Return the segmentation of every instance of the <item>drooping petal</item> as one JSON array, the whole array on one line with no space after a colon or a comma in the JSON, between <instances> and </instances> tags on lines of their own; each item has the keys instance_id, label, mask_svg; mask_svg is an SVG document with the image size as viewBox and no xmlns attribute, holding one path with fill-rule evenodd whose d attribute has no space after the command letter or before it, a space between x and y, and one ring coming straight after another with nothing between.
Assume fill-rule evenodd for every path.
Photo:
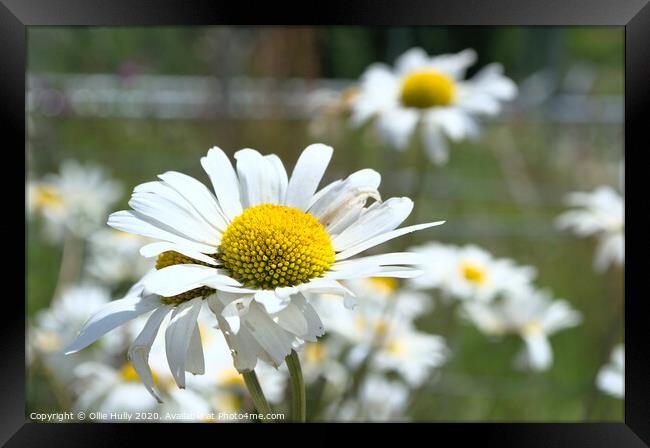
<instances>
[{"instance_id":1,"label":"drooping petal","mask_svg":"<svg viewBox=\"0 0 650 448\"><path fill-rule=\"evenodd\" d=\"M89 318L80 331L77 337L64 351L65 354L69 354L74 353L86 347L108 332L140 315L153 310L161 305L160 300L156 297L147 296L143 298L139 295L129 295L122 299L110 302Z\"/></svg>"},{"instance_id":2,"label":"drooping petal","mask_svg":"<svg viewBox=\"0 0 650 448\"><path fill-rule=\"evenodd\" d=\"M449 149L446 141L438 125L430 122L425 122L422 127L422 140L426 153L432 162L438 165L443 165L447 163Z\"/></svg>"},{"instance_id":3,"label":"drooping petal","mask_svg":"<svg viewBox=\"0 0 650 448\"><path fill-rule=\"evenodd\" d=\"M139 377L145 386L148 392L161 404L162 400L154 385L154 380L148 362L149 354L153 343L159 330L159 328L162 322L172 309L172 305L163 305L155 310L148 319L144 327L130 347L127 355Z\"/></svg>"},{"instance_id":4,"label":"drooping petal","mask_svg":"<svg viewBox=\"0 0 650 448\"><path fill-rule=\"evenodd\" d=\"M172 374L179 388L185 388L185 375L188 352L195 329L197 326L197 319L202 303L202 298L196 298L182 303L177 306L173 313L165 334L166 353L169 366Z\"/></svg>"},{"instance_id":5,"label":"drooping petal","mask_svg":"<svg viewBox=\"0 0 650 448\"><path fill-rule=\"evenodd\" d=\"M266 310L269 314L272 314L282 310L290 303L290 297L280 297L276 294L274 290L260 290L255 293L255 301L263 305Z\"/></svg>"},{"instance_id":6,"label":"drooping petal","mask_svg":"<svg viewBox=\"0 0 650 448\"><path fill-rule=\"evenodd\" d=\"M247 328L259 344L270 357L273 365L277 368L284 362L284 359L291 351L294 338L272 320L262 306L252 301L242 326Z\"/></svg>"},{"instance_id":7,"label":"drooping petal","mask_svg":"<svg viewBox=\"0 0 650 448\"><path fill-rule=\"evenodd\" d=\"M200 332L198 325L193 328L194 330L188 348L185 369L186 371L195 374L205 374L205 364L202 344Z\"/></svg>"},{"instance_id":8,"label":"drooping petal","mask_svg":"<svg viewBox=\"0 0 650 448\"><path fill-rule=\"evenodd\" d=\"M289 332L300 336L306 333L308 328L308 325L304 315L298 307L292 303L289 303L285 308L278 312L271 315L272 319L281 327Z\"/></svg>"}]
</instances>

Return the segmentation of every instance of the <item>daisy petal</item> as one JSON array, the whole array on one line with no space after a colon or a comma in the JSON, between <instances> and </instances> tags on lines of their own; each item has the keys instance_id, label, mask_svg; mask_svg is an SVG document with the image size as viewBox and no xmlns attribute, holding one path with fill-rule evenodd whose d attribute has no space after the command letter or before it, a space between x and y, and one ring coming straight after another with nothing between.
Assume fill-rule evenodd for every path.
<instances>
[{"instance_id":1,"label":"daisy petal","mask_svg":"<svg viewBox=\"0 0 650 448\"><path fill-rule=\"evenodd\" d=\"M283 168L281 173L277 168L277 162L273 162L273 158L264 157L258 152L252 149L243 149L235 153L235 158L237 161L237 171L240 182L240 190L242 206L248 208L264 203L281 204L284 200L282 186L286 184L286 173Z\"/></svg>"},{"instance_id":2,"label":"daisy petal","mask_svg":"<svg viewBox=\"0 0 650 448\"><path fill-rule=\"evenodd\" d=\"M209 254L217 251L216 247L198 242L181 235L175 231L168 228L163 224L153 220L135 211L121 211L110 214L108 221L108 225L118 230L160 240L186 245L193 248L198 251Z\"/></svg>"},{"instance_id":3,"label":"daisy petal","mask_svg":"<svg viewBox=\"0 0 650 448\"><path fill-rule=\"evenodd\" d=\"M223 151L217 147L213 147L208 152L207 156L201 158L201 164L211 180L217 199L222 210L227 219L231 221L243 211L240 197L239 186L239 182L236 174L229 159Z\"/></svg>"},{"instance_id":4,"label":"daisy petal","mask_svg":"<svg viewBox=\"0 0 650 448\"><path fill-rule=\"evenodd\" d=\"M315 192L330 161L333 151L332 147L321 144L312 144L307 147L300 156L294 168L287 188L285 204L288 206L297 208L301 210L306 210Z\"/></svg>"},{"instance_id":5,"label":"daisy petal","mask_svg":"<svg viewBox=\"0 0 650 448\"><path fill-rule=\"evenodd\" d=\"M192 177L178 172L170 171L157 176L186 199L191 206L204 218L206 222L223 231L227 228L228 222L220 209L216 198L205 185Z\"/></svg>"},{"instance_id":6,"label":"daisy petal","mask_svg":"<svg viewBox=\"0 0 650 448\"><path fill-rule=\"evenodd\" d=\"M408 145L419 118L419 114L415 110L409 109L395 108L384 112L379 115L376 124L378 131L387 142L397 149L402 150L406 149Z\"/></svg>"},{"instance_id":7,"label":"daisy petal","mask_svg":"<svg viewBox=\"0 0 650 448\"><path fill-rule=\"evenodd\" d=\"M541 332L524 336L524 340L526 344L527 361L532 369L540 371L545 370L553 363L553 355L551 347L546 335Z\"/></svg>"},{"instance_id":8,"label":"daisy petal","mask_svg":"<svg viewBox=\"0 0 650 448\"><path fill-rule=\"evenodd\" d=\"M382 233L393 230L399 226L410 214L413 208L413 201L405 197L400 198L391 198L382 203L374 204L355 222L337 236L332 239L332 245L336 251L341 251L347 247L353 246Z\"/></svg>"},{"instance_id":9,"label":"daisy petal","mask_svg":"<svg viewBox=\"0 0 650 448\"><path fill-rule=\"evenodd\" d=\"M170 322L165 333L166 355L171 372L179 388L185 388L185 369L188 352L195 329L197 325L197 320L202 302L202 298L196 298L179 304L173 312Z\"/></svg>"},{"instance_id":10,"label":"daisy petal","mask_svg":"<svg viewBox=\"0 0 650 448\"><path fill-rule=\"evenodd\" d=\"M138 295L131 295L119 300L113 301L106 305L89 318L80 331L77 337L64 351L65 354L69 354L74 353L86 347L108 332L140 315L150 311L160 306L162 302L156 297L142 297Z\"/></svg>"},{"instance_id":11,"label":"daisy petal","mask_svg":"<svg viewBox=\"0 0 650 448\"><path fill-rule=\"evenodd\" d=\"M176 233L183 235L190 239L210 245L217 245L220 239L221 233L201 219L193 215L185 209L177 204L165 198L155 194L147 193L141 193L135 192L128 203L136 212L160 223L164 223L168 227L174 229Z\"/></svg>"},{"instance_id":12,"label":"daisy petal","mask_svg":"<svg viewBox=\"0 0 650 448\"><path fill-rule=\"evenodd\" d=\"M251 303L249 310L243 323L259 344L269 356L273 364L276 368L284 362L284 358L289 354L292 348L293 338L283 329L273 322L262 306L255 303Z\"/></svg>"},{"instance_id":13,"label":"daisy petal","mask_svg":"<svg viewBox=\"0 0 650 448\"><path fill-rule=\"evenodd\" d=\"M216 265L217 261L213 258L186 246L178 244L165 242L155 242L146 245L141 248L139 252L143 257L148 258L154 257L168 251L174 251L193 259L205 262L209 264Z\"/></svg>"},{"instance_id":14,"label":"daisy petal","mask_svg":"<svg viewBox=\"0 0 650 448\"><path fill-rule=\"evenodd\" d=\"M171 297L196 288L202 285L201 281L216 275L216 269L200 265L190 264L179 264L166 267L151 273L145 280L145 288L146 290L160 295L164 297Z\"/></svg>"},{"instance_id":15,"label":"daisy petal","mask_svg":"<svg viewBox=\"0 0 650 448\"><path fill-rule=\"evenodd\" d=\"M205 364L200 331L197 324L194 329L190 343L188 348L185 369L188 372L195 374L205 374Z\"/></svg>"},{"instance_id":16,"label":"daisy petal","mask_svg":"<svg viewBox=\"0 0 650 448\"><path fill-rule=\"evenodd\" d=\"M160 325L164 319L173 308L169 305L163 305L155 310L148 319L144 327L130 347L127 355L139 377L148 391L159 403L163 403L157 390L154 387L154 380L148 362L149 354L153 343L159 330Z\"/></svg>"},{"instance_id":17,"label":"daisy petal","mask_svg":"<svg viewBox=\"0 0 650 448\"><path fill-rule=\"evenodd\" d=\"M369 169L364 169L354 173L343 181L333 186L324 194L309 208L309 212L315 216L327 230L331 224L339 222L340 217L346 215L351 208L357 208L360 204L364 204L368 198L381 199L377 190L382 177L376 171Z\"/></svg>"},{"instance_id":18,"label":"daisy petal","mask_svg":"<svg viewBox=\"0 0 650 448\"><path fill-rule=\"evenodd\" d=\"M446 221L436 221L438 222L427 223L405 227L382 234L376 236L359 244L349 248L335 255L335 260L343 260L355 255L377 245L406 234L431 227L443 224Z\"/></svg>"},{"instance_id":19,"label":"daisy petal","mask_svg":"<svg viewBox=\"0 0 650 448\"><path fill-rule=\"evenodd\" d=\"M293 334L300 336L306 333L308 328L308 325L306 320L299 308L292 303L289 303L284 309L272 315L272 319L281 327Z\"/></svg>"},{"instance_id":20,"label":"daisy petal","mask_svg":"<svg viewBox=\"0 0 650 448\"><path fill-rule=\"evenodd\" d=\"M279 311L283 310L291 302L289 297L280 298L273 290L262 290L255 293L255 301L263 305L266 310L269 314L277 313Z\"/></svg>"}]
</instances>

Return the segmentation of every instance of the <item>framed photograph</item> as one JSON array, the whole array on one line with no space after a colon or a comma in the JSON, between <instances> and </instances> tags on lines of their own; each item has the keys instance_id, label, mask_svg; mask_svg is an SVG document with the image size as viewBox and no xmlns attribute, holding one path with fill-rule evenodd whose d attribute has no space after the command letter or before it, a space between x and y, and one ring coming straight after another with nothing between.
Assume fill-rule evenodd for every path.
<instances>
[{"instance_id":1,"label":"framed photograph","mask_svg":"<svg viewBox=\"0 0 650 448\"><path fill-rule=\"evenodd\" d=\"M26 188L11 204L25 212L24 303L18 294L6 295L3 334L1 441L9 446L124 444L137 432L175 435L178 427L211 435L243 427L212 423L251 423L272 430L279 423L401 423L458 440L516 447L644 447L650 442L650 350L646 345L643 238L648 219L624 205L629 197L645 203L641 171L650 105L650 8L646 0L538 2L532 0L333 3L300 9L279 5L218 5L213 2L164 2L0 0L0 89L6 156L24 145L24 159L4 165ZM625 246L626 222L631 215L634 244Z\"/></svg>"}]
</instances>

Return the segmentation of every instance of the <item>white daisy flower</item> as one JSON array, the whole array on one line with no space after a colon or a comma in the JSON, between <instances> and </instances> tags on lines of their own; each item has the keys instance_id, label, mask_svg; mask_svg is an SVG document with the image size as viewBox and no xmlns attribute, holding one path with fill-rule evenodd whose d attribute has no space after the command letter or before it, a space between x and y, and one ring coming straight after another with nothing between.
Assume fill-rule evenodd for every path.
<instances>
[{"instance_id":1,"label":"white daisy flower","mask_svg":"<svg viewBox=\"0 0 650 448\"><path fill-rule=\"evenodd\" d=\"M139 254L139 250L142 246L151 241L138 235L111 229L102 229L92 232L88 239L88 260L85 266L87 273L99 282L110 286L114 286L127 281L136 281L152 269L154 263L149 259L143 257Z\"/></svg>"},{"instance_id":2,"label":"white daisy flower","mask_svg":"<svg viewBox=\"0 0 650 448\"><path fill-rule=\"evenodd\" d=\"M180 421L187 420L194 421L201 420L210 414L211 408L207 400L203 398L201 394L191 390L180 390L172 386L173 381L163 375L159 375L157 369L152 369L152 376L158 390L163 390L166 398L163 404L156 402L142 385L140 378L130 361L118 368L99 362L85 362L76 367L75 372L77 378L76 385L78 397L73 406L74 410L105 413L107 421L115 421L111 413L134 413L156 412L161 421L165 421L167 413L178 415Z\"/></svg>"},{"instance_id":3,"label":"white daisy flower","mask_svg":"<svg viewBox=\"0 0 650 448\"><path fill-rule=\"evenodd\" d=\"M560 229L570 229L580 237L594 236L598 238L598 246L594 263L595 269L602 271L612 264L624 265L624 198L612 188L607 186L600 186L591 193L583 192L570 193L566 199L568 205L575 208L558 217L556 224Z\"/></svg>"},{"instance_id":4,"label":"white daisy flower","mask_svg":"<svg viewBox=\"0 0 650 448\"><path fill-rule=\"evenodd\" d=\"M233 354L235 366L241 372L252 370L260 358L277 368L292 349L323 334L321 320L306 299L317 292L344 295L350 292L338 281L369 276L411 277L420 273L414 266L419 258L412 253L394 253L352 258L372 247L407 233L442 224L438 222L422 224L396 229L410 214L413 204L409 198L392 198L381 202L377 189L381 176L373 170L362 170L316 191L332 153L332 148L317 144L306 147L289 178L277 155L264 156L251 149L238 150L236 172L222 149L214 147L201 162L214 186L214 194L197 180L177 172L168 172L159 176L162 181L145 183L136 187L129 203L135 210L114 213L108 218L111 227L158 240L141 248L141 255L157 258L156 269L143 277L123 299L111 303L91 317L67 352L71 353L83 349L105 333L144 313L153 312L129 351L133 366L153 394L152 381L146 365L151 345L165 316L172 314L165 333L167 359L177 384L185 387L185 371L201 374L205 368L197 319L205 298L215 315ZM368 198L376 200L367 206Z\"/></svg>"},{"instance_id":5,"label":"white daisy flower","mask_svg":"<svg viewBox=\"0 0 650 448\"><path fill-rule=\"evenodd\" d=\"M341 313L341 302L327 296L320 298L316 306L319 311L324 310L326 329L345 340L352 347L347 360L352 367L357 367L371 353L371 368L377 371L393 371L399 373L411 386L418 386L425 381L432 369L441 366L448 358L448 350L443 338L433 335L417 331L413 323L414 319L431 309L430 298L422 293L397 289L397 282L390 278L374 278L345 283L360 299L359 305L350 313Z\"/></svg>"},{"instance_id":6,"label":"white daisy flower","mask_svg":"<svg viewBox=\"0 0 650 448\"><path fill-rule=\"evenodd\" d=\"M109 291L101 287L90 285L80 285L66 289L58 300L52 302L49 307L39 311L28 328L27 343L30 355L30 363L36 356L40 358L54 375L65 383L73 379L73 370L76 365L82 362L101 359L118 353L123 347L123 334L113 333L103 340L99 349L76 355L71 359L64 356L62 350L75 339L78 328L85 322L89 315L108 303L110 299Z\"/></svg>"},{"instance_id":7,"label":"white daisy flower","mask_svg":"<svg viewBox=\"0 0 650 448\"><path fill-rule=\"evenodd\" d=\"M43 216L46 225L45 230L47 236L53 241L60 241L64 233L68 231L77 236L84 237L100 226L105 219L112 204L118 200L122 192L121 185L108 177L106 173L99 167L89 164L83 165L73 160L65 160L61 165L59 174L51 174L38 181L30 181L27 186L27 209L29 213L38 213Z\"/></svg>"},{"instance_id":8,"label":"white daisy flower","mask_svg":"<svg viewBox=\"0 0 650 448\"><path fill-rule=\"evenodd\" d=\"M397 58L394 69L380 63L372 64L361 77L361 84L352 106L352 124L358 126L375 116L378 132L392 145L401 151L406 148L419 123L422 142L429 157L435 164L445 164L448 158L448 147L446 138L456 141L479 135L479 127L476 117L483 115L495 115L501 111L501 102L515 97L517 90L516 85L504 75L502 65L495 63L486 66L470 79L465 79L466 70L478 59L474 50L467 49L456 54L446 54L430 57L422 48L412 48Z\"/></svg>"},{"instance_id":9,"label":"white daisy flower","mask_svg":"<svg viewBox=\"0 0 650 448\"><path fill-rule=\"evenodd\" d=\"M521 292L516 295L509 295L497 301L489 303L481 302L464 302L462 310L463 316L472 322L480 330L488 335L497 336L508 334L515 334L521 337L525 343L524 349L517 358L517 366L539 371L549 369L553 361L553 352L548 338L558 331L578 325L581 321L580 313L571 308L567 301L559 299L554 300L548 291L536 291L531 288L527 293Z\"/></svg>"},{"instance_id":10,"label":"white daisy flower","mask_svg":"<svg viewBox=\"0 0 650 448\"><path fill-rule=\"evenodd\" d=\"M420 254L425 261L421 267L424 272L421 276L410 280L410 286L420 289L438 288L446 295L462 300L470 300L489 301L501 294L516 294L520 291L527 291L536 274L535 268L527 266L520 266L510 259L497 259L483 249L474 245L459 247L434 242L411 248L409 250Z\"/></svg>"},{"instance_id":11,"label":"white daisy flower","mask_svg":"<svg viewBox=\"0 0 650 448\"><path fill-rule=\"evenodd\" d=\"M339 339L331 337L327 338L305 344L300 354L301 364L306 383L313 383L320 378L324 378L332 390L327 390L323 392L331 392L337 394L343 392L349 378L349 373L345 366L338 361L338 359L344 347Z\"/></svg>"},{"instance_id":12,"label":"white daisy flower","mask_svg":"<svg viewBox=\"0 0 650 448\"><path fill-rule=\"evenodd\" d=\"M610 363L601 368L597 376L597 385L600 390L612 396L619 398L624 398L625 392L625 359L624 346L620 343L612 352L610 359Z\"/></svg>"},{"instance_id":13,"label":"white daisy flower","mask_svg":"<svg viewBox=\"0 0 650 448\"><path fill-rule=\"evenodd\" d=\"M359 396L357 400L348 400L334 417L335 419L345 421L405 421L404 413L408 404L409 394L409 390L403 383L393 380L388 380L379 375L370 375L361 386Z\"/></svg>"}]
</instances>

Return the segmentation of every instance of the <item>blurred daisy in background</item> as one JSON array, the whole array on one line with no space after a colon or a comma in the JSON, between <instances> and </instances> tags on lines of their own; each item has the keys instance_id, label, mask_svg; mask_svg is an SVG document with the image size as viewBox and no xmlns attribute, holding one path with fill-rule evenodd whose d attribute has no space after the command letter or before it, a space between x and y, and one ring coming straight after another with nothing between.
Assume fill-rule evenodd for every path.
<instances>
[{"instance_id":1,"label":"blurred daisy in background","mask_svg":"<svg viewBox=\"0 0 650 448\"><path fill-rule=\"evenodd\" d=\"M112 229L102 228L91 233L88 238L88 259L85 265L86 271L94 280L103 284L116 286L131 281L136 281L153 268L155 263L151 260L143 257L139 254L139 248L151 241L141 236Z\"/></svg>"},{"instance_id":2,"label":"blurred daisy in background","mask_svg":"<svg viewBox=\"0 0 650 448\"><path fill-rule=\"evenodd\" d=\"M443 338L418 331L414 324L414 320L432 309L431 299L427 295L417 292L398 289L397 281L389 278L373 278L345 283L360 301L352 312L341 313L343 306L335 297L323 296L317 303L316 308L322 313L327 331L340 338L350 347L347 362L353 370L366 360L370 361L370 367L373 371L397 373L413 386L418 386L428 377L432 369L443 364L447 358L448 351Z\"/></svg>"},{"instance_id":3,"label":"blurred daisy in background","mask_svg":"<svg viewBox=\"0 0 650 448\"><path fill-rule=\"evenodd\" d=\"M618 344L611 353L610 361L608 364L601 368L597 376L596 383L598 388L603 392L617 398L624 398L625 392L625 353L623 344Z\"/></svg>"},{"instance_id":4,"label":"blurred daisy in background","mask_svg":"<svg viewBox=\"0 0 650 448\"><path fill-rule=\"evenodd\" d=\"M405 421L404 412L408 404L410 391L403 383L395 380L390 380L378 375L373 375L368 377L360 389L359 397L355 400L347 400L341 408L332 408L331 418L335 421Z\"/></svg>"},{"instance_id":5,"label":"blurred daisy in background","mask_svg":"<svg viewBox=\"0 0 650 448\"><path fill-rule=\"evenodd\" d=\"M410 251L420 254L424 260L421 266L424 274L409 281L411 287L419 289L438 289L443 293L443 297L450 297L463 300L491 301L500 294L516 293L521 290L527 290L536 275L536 270L528 266L519 266L511 259L497 259L483 249L474 245L468 245L460 247L433 242L410 248Z\"/></svg>"},{"instance_id":6,"label":"blurred daisy in background","mask_svg":"<svg viewBox=\"0 0 650 448\"><path fill-rule=\"evenodd\" d=\"M43 217L45 225L44 230L47 237L54 242L61 241L66 231L78 237L84 237L103 223L111 207L120 197L122 193L122 186L114 180L110 179L104 170L98 166L91 164L82 164L74 160L66 160L61 163L59 173L46 175L43 179L29 181L27 185L27 209L29 213L37 213Z\"/></svg>"},{"instance_id":7,"label":"blurred daisy in background","mask_svg":"<svg viewBox=\"0 0 650 448\"><path fill-rule=\"evenodd\" d=\"M49 307L38 312L28 329L27 340L29 359L30 364L37 361L42 362L51 374L55 376L65 385L74 379L73 370L76 364L91 360L99 360L113 356L118 353L126 335L119 332L112 333L93 349L76 355L71 359L63 355L63 349L74 340L78 328L85 322L89 315L108 303L111 295L107 289L92 285L80 285L65 290L61 297L52 303Z\"/></svg>"},{"instance_id":8,"label":"blurred daisy in background","mask_svg":"<svg viewBox=\"0 0 650 448\"><path fill-rule=\"evenodd\" d=\"M117 368L102 362L88 362L78 365L75 370L76 377L77 399L73 406L75 410L110 413L129 412L133 414L145 412L157 412L160 420L166 420L166 412L178 414L178 421L188 420L193 421L200 420L210 413L210 405L206 398L196 391L188 389L180 390L174 386L174 382L163 364L165 360L164 356L159 356L160 351L153 351L150 361L152 365L152 376L157 388L165 398L164 403L159 403L154 400L142 383L132 364L128 361ZM116 420L107 416L107 421Z\"/></svg>"},{"instance_id":9,"label":"blurred daisy in background","mask_svg":"<svg viewBox=\"0 0 650 448\"><path fill-rule=\"evenodd\" d=\"M346 365L338 360L346 347L339 339L325 335L326 336L315 342L305 344L300 352L300 356L305 382L312 385L322 378L325 382L323 394L326 398L329 396L338 396L345 391L345 387L349 379L350 373Z\"/></svg>"},{"instance_id":10,"label":"blurred daisy in background","mask_svg":"<svg viewBox=\"0 0 650 448\"><path fill-rule=\"evenodd\" d=\"M503 75L503 67L497 63L488 64L470 79L465 79L467 69L477 61L475 50L467 49L456 54L429 56L422 48L412 48L397 58L394 69L382 63L371 64L362 75L359 88L353 98L351 121L354 126L359 126L374 117L376 127L383 138L391 145L400 150L407 148L414 133L419 132L424 149L431 160L440 166L448 161L448 139L456 142L468 138L473 138L479 135L478 116L497 115L501 110L503 101L510 100L516 96L517 88L514 82Z\"/></svg>"},{"instance_id":11,"label":"blurred daisy in background","mask_svg":"<svg viewBox=\"0 0 650 448\"><path fill-rule=\"evenodd\" d=\"M566 202L572 209L559 216L556 221L557 228L568 229L580 237L587 237L592 236L598 238L598 244L594 261L594 268L599 271L603 271L613 264L622 266L624 262L624 198L612 188L608 186L601 186L590 192L574 192L567 195Z\"/></svg>"},{"instance_id":12,"label":"blurred daisy in background","mask_svg":"<svg viewBox=\"0 0 650 448\"><path fill-rule=\"evenodd\" d=\"M509 294L499 300L487 303L474 301L463 303L462 315L476 326L482 332L491 336L502 336L508 334L513 334L522 338L525 344L524 348L517 357L516 362L517 367L540 371L549 369L553 362L553 351L548 337L561 330L577 326L581 321L581 315L564 300L554 299L548 291L541 291L530 288L527 292L521 291L515 295Z\"/></svg>"},{"instance_id":13,"label":"blurred daisy in background","mask_svg":"<svg viewBox=\"0 0 650 448\"><path fill-rule=\"evenodd\" d=\"M135 210L112 213L108 224L117 229L157 240L139 249L144 257L157 257L156 268L144 276L123 299L111 302L91 316L66 352L73 353L85 348L107 332L148 312L150 317L128 351L133 366L149 391L159 399L147 363L151 347L162 324L171 315L165 330L166 356L175 381L180 388L185 388L185 371L200 375L205 372L205 360L197 320L204 302L208 303L231 350L236 369L242 372L253 371L259 358L275 367L280 366L288 355L306 341L314 342L324 331L320 318L306 299L315 294L328 293L343 297L353 293L338 281L380 275L388 277L412 277L421 273L415 268L419 256L411 253L393 253L353 258L364 251L401 235L441 224L436 222L395 229L410 215L414 204L409 198L391 198L382 202L377 190L381 178L377 172L367 169L333 182L319 191L318 186L332 155L332 147L316 144L304 149L290 178L276 155L263 156L252 148L236 152L236 172L223 150L213 147L200 162L213 183L214 193L194 178L175 172L160 174L161 181L149 182L136 187L128 204Z\"/></svg>"}]
</instances>

